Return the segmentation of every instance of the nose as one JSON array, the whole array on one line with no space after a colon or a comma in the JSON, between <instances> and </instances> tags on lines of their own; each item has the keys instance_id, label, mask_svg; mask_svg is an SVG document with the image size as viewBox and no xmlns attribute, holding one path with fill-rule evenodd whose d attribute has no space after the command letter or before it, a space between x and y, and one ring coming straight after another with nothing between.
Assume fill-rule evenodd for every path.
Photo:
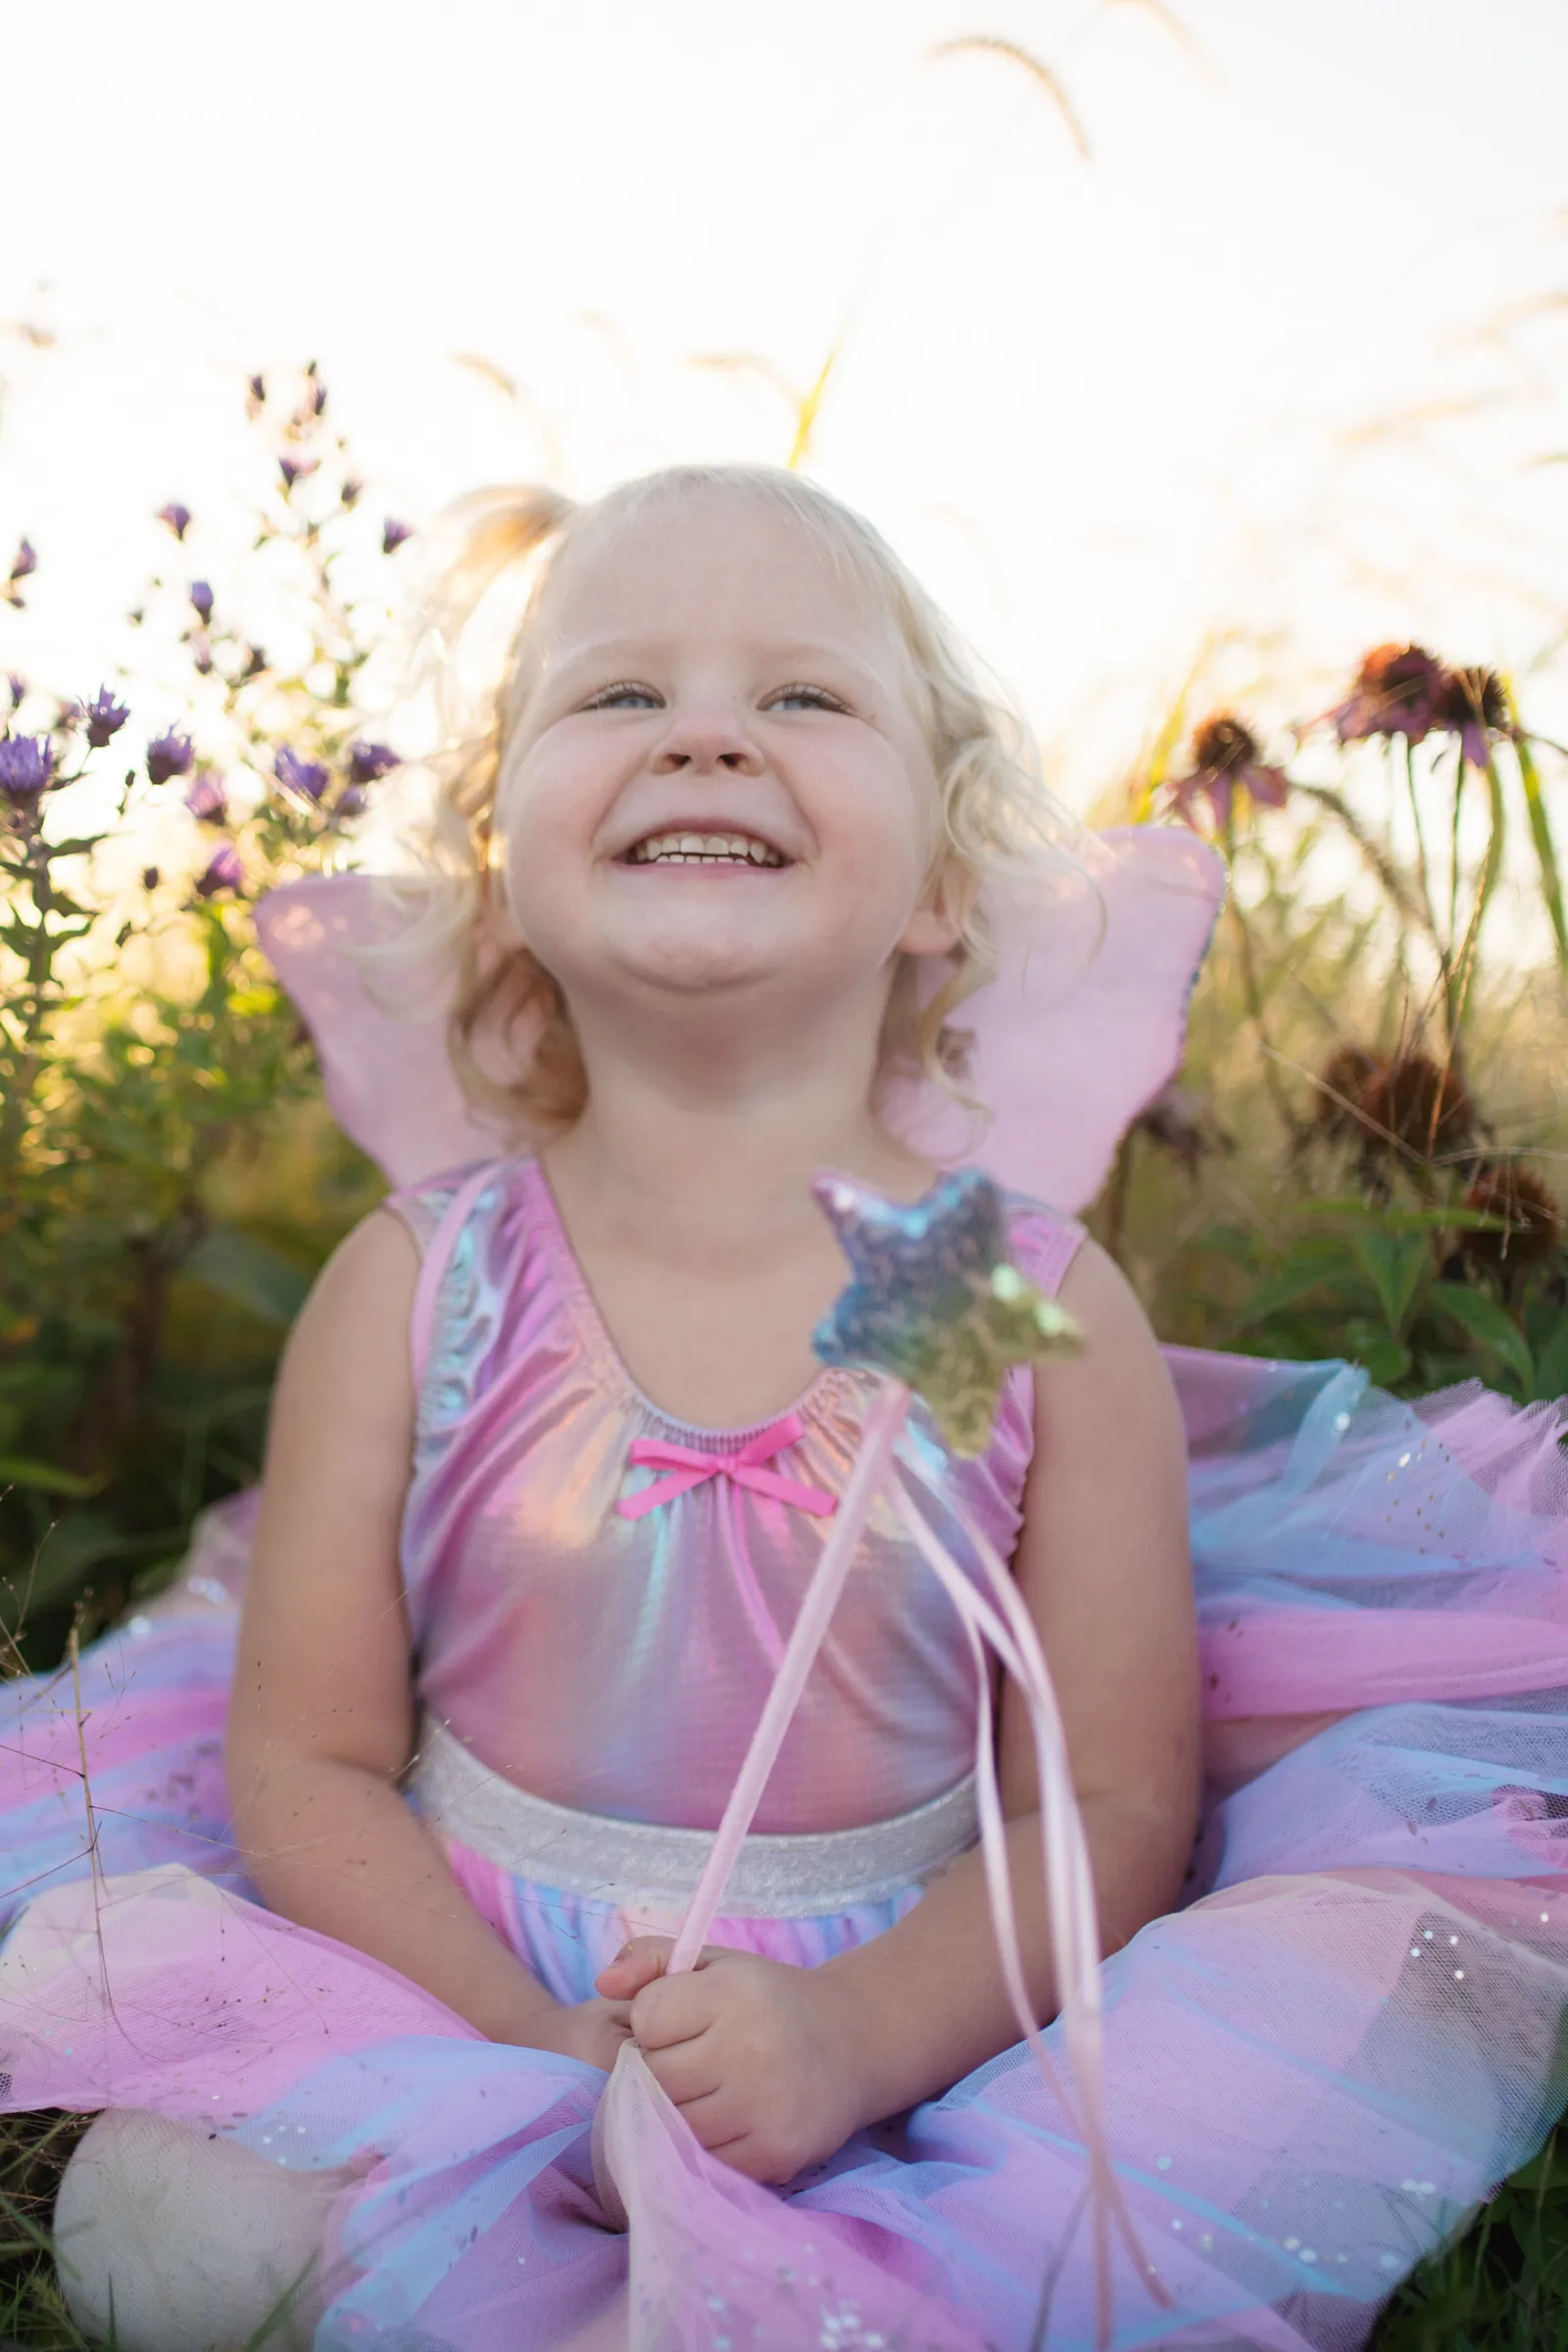
<instances>
[{"instance_id":1,"label":"nose","mask_svg":"<svg viewBox=\"0 0 1568 2352\"><path fill-rule=\"evenodd\" d=\"M765 763L736 712L719 705L676 710L651 764L654 774L668 775L685 771L749 775L760 773Z\"/></svg>"}]
</instances>

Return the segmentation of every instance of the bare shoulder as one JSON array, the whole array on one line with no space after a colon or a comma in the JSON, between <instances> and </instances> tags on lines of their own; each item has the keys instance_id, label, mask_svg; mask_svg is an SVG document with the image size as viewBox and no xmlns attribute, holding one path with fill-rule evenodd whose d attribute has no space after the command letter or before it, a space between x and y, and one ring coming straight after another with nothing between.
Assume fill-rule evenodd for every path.
<instances>
[{"instance_id":1,"label":"bare shoulder","mask_svg":"<svg viewBox=\"0 0 1568 2352\"><path fill-rule=\"evenodd\" d=\"M269 1574L279 1546L293 1558L316 1544L316 1530L375 1498L385 1511L406 1487L411 1462L415 1406L409 1329L419 1265L414 1240L392 1213L377 1209L345 1238L321 1271L285 1346L272 1401L257 1557Z\"/></svg>"},{"instance_id":2,"label":"bare shoulder","mask_svg":"<svg viewBox=\"0 0 1568 2352\"><path fill-rule=\"evenodd\" d=\"M280 1375L280 1395L294 1388L342 1383L340 1402L383 1395L412 1403L408 1337L419 1263L413 1236L394 1213L378 1207L350 1232L325 1263L289 1337Z\"/></svg>"},{"instance_id":3,"label":"bare shoulder","mask_svg":"<svg viewBox=\"0 0 1568 2352\"><path fill-rule=\"evenodd\" d=\"M1082 1352L1043 1367L1037 1376L1037 1398L1042 1415L1053 1420L1065 1412L1075 1418L1102 1413L1113 1402L1119 1414L1174 1425L1177 1416L1173 1388L1154 1333L1132 1286L1111 1257L1094 1241L1085 1240L1061 1284L1058 1299L1084 1332Z\"/></svg>"}]
</instances>

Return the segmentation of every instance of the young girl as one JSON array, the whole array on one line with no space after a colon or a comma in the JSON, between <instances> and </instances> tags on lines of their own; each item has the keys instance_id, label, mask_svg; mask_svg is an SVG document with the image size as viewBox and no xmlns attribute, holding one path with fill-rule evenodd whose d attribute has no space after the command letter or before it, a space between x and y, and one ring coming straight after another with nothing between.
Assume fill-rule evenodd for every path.
<instances>
[{"instance_id":1,"label":"young girl","mask_svg":"<svg viewBox=\"0 0 1568 2352\"><path fill-rule=\"evenodd\" d=\"M13 1931L0 1959L6 2103L104 2108L66 2173L55 2223L65 2294L86 2333L142 2352L270 2341L475 2352L521 2346L1088 2345L1097 2327L1078 2128L1015 2035L974 1838L974 1673L949 1602L891 1509L874 1515L699 1970L662 1972L860 1437L875 1375L815 1367L808 1336L847 1274L808 1181L829 1166L912 1201L935 1174L891 1123L898 1074L962 1068L957 1007L987 977L988 907L1040 875L1048 823L941 618L868 525L794 476L682 468L577 510L524 495L481 509L464 595L531 555L537 571L485 745L450 781L436 858L463 905L457 1056L508 1147L394 1195L332 1258L298 1324L281 1371L226 1715L233 1848L218 1761L242 1521L220 1520L177 1590L60 1681L14 1687ZM1056 1678L1107 1950L1105 2088L1111 2153L1166 2300L1118 2253L1115 2343L1354 2347L1392 2287L1545 2132L1565 1985L1555 1796L1568 1790L1557 1687L1567 1685L1555 1419L1467 1392L1417 1410L1371 1397L1347 1370L1161 1357L1122 1279L1068 1216L1014 1196L1011 1253L1083 1326L1081 1358L1009 1379L987 1452L956 1459L915 1405L908 1487L961 1565L974 1523L1007 1555ZM685 2243L674 2207L628 2243L608 2219L589 2141L605 2075L629 2035L709 2158L726 2229ZM1040 2018L1055 2009L1026 1727L1003 1691L998 1744L1020 1943ZM1235 1719L1197 1853L1200 1694L1184 1473L1191 1444L1208 1715ZM762 2212L797 2233L799 2265L753 2259ZM684 2316L673 2338L651 2319L656 2269Z\"/></svg>"}]
</instances>

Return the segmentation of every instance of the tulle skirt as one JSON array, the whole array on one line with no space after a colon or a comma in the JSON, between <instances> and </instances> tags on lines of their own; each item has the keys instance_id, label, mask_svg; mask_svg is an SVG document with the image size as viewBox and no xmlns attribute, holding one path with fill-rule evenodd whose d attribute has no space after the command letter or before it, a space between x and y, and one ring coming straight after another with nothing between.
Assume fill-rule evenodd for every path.
<instances>
[{"instance_id":1,"label":"tulle skirt","mask_svg":"<svg viewBox=\"0 0 1568 2352\"><path fill-rule=\"evenodd\" d=\"M1128 2204L1164 2299L1117 2253L1113 2344L1259 2345L1344 2352L1363 2342L1381 2302L1542 2140L1566 2099L1568 1962L1568 1478L1555 1407L1519 1410L1472 1386L1412 1406L1371 1393L1355 1370L1172 1352L1189 1430L1211 1788L1184 1903L1104 1964L1108 2132ZM229 1840L220 1752L248 1504L209 1517L180 1587L62 1672L0 1690L0 1843L8 1936L0 1956L0 2100L7 2108L142 2106L236 2140L272 2165L348 2173L329 2228L318 2351L502 2352L586 2345L662 2352L1090 2347L1097 2337L1081 2147L1031 2056L1009 2049L931 2102L864 2132L782 2192L758 2188L711 2160L640 2162L633 2106L616 2171L638 2176L629 2234L609 2229L596 2189L590 2133L606 2078L588 2065L486 2042L397 1974L261 1909ZM576 2002L641 1917L517 1877L454 1848L471 1897L559 1999ZM807 1966L878 1933L919 1898L916 1889L829 1918L722 1922L714 1937Z\"/></svg>"}]
</instances>

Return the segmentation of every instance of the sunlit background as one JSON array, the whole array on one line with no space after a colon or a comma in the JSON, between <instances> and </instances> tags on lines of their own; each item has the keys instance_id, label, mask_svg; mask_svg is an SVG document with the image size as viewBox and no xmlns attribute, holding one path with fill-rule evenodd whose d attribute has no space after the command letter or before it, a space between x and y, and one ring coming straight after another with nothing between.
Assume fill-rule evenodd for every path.
<instances>
[{"instance_id":1,"label":"sunlit background","mask_svg":"<svg viewBox=\"0 0 1568 2352\"><path fill-rule=\"evenodd\" d=\"M6 13L5 233L0 239L0 544L27 532L41 566L8 641L60 690L86 688L126 646L123 608L169 546L151 514L175 494L196 512L191 557L220 588L270 462L244 424L245 375L316 356L376 499L416 523L477 481L542 474L576 494L680 456L786 459L802 437L801 400L827 369L803 463L885 528L1027 703L1079 805L1118 777L1191 672L1279 721L1320 709L1367 643L1409 635L1529 677L1536 724L1565 723L1547 662L1568 612L1568 10L1551 0L270 0L264 11L209 0L59 0Z\"/></svg>"}]
</instances>

